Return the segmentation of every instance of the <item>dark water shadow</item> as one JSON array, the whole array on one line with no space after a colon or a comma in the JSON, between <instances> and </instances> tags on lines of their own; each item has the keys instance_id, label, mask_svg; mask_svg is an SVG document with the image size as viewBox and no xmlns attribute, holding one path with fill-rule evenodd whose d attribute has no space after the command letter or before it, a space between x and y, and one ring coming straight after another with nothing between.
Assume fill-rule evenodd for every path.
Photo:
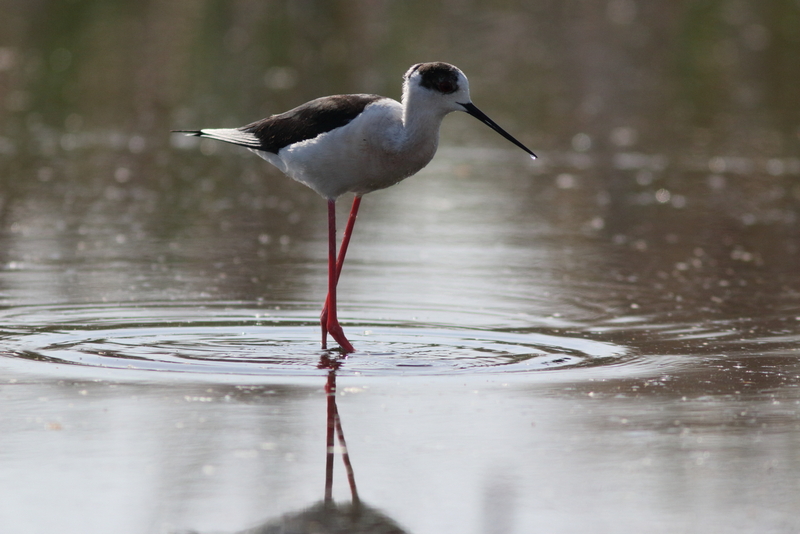
<instances>
[{"instance_id":1,"label":"dark water shadow","mask_svg":"<svg viewBox=\"0 0 800 534\"><path fill-rule=\"evenodd\" d=\"M322 501L301 512L287 514L277 519L269 521L261 525L242 531L236 534L390 534L402 534L406 533L393 520L377 510L362 503L350 503L341 505Z\"/></svg>"}]
</instances>

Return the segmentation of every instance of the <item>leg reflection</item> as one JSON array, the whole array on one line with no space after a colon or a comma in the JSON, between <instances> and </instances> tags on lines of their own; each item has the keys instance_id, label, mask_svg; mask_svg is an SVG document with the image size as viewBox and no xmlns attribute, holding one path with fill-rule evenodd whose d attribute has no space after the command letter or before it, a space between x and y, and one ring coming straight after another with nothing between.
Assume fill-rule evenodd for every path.
<instances>
[{"instance_id":1,"label":"leg reflection","mask_svg":"<svg viewBox=\"0 0 800 534\"><path fill-rule=\"evenodd\" d=\"M325 355L317 367L328 370L327 382L325 387L327 407L325 494L323 500L303 510L289 513L247 530L241 531L237 534L409 534L394 521L377 509L360 501L356 488L355 479L340 420L336 403L336 372L343 361ZM333 499L334 444L337 436L341 450L352 498L352 503L336 504Z\"/></svg>"},{"instance_id":2,"label":"leg reflection","mask_svg":"<svg viewBox=\"0 0 800 534\"><path fill-rule=\"evenodd\" d=\"M351 492L351 498L354 506L358 505L359 501L354 474L347 447L336 403L336 371L340 365L339 361L323 357L319 367L330 368L325 389L327 400L327 422L326 445L326 471L324 499L325 503L332 503L334 452L334 437L337 435Z\"/></svg>"}]
</instances>

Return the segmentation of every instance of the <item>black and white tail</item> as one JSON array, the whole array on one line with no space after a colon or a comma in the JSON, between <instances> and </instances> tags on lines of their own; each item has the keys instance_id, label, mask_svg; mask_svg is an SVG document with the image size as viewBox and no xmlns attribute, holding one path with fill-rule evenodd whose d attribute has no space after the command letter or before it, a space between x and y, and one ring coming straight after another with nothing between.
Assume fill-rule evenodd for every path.
<instances>
[{"instance_id":1,"label":"black and white tail","mask_svg":"<svg viewBox=\"0 0 800 534\"><path fill-rule=\"evenodd\" d=\"M249 148L253 148L257 149L261 148L261 142L255 135L237 128L222 128L220 129L205 129L193 131L189 130L175 130L174 133L183 133L189 136L193 136L221 141Z\"/></svg>"}]
</instances>

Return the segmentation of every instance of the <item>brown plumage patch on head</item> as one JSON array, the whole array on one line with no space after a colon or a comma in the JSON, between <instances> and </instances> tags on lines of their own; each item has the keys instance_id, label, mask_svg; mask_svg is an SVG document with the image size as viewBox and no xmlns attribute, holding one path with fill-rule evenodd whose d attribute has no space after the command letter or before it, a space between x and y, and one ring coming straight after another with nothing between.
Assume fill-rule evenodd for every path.
<instances>
[{"instance_id":1,"label":"brown plumage patch on head","mask_svg":"<svg viewBox=\"0 0 800 534\"><path fill-rule=\"evenodd\" d=\"M451 94L459 89L458 81L459 77L459 72L457 68L446 63L438 62L433 63L426 63L414 66L409 73L418 72L420 76L420 86L432 90L445 94Z\"/></svg>"}]
</instances>

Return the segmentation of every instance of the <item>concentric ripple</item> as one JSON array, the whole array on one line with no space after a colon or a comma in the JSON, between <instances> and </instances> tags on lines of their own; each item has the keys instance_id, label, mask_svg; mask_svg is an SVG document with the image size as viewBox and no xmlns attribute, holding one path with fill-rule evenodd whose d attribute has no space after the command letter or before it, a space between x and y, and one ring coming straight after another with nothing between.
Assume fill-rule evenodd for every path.
<instances>
[{"instance_id":1,"label":"concentric ripple","mask_svg":"<svg viewBox=\"0 0 800 534\"><path fill-rule=\"evenodd\" d=\"M27 307L10 309L0 314L0 333L4 356L34 361L108 368L201 373L260 375L300 375L320 373L320 363L340 353L320 349L318 323L307 311L270 312L241 306L198 306L153 304L144 306ZM349 338L359 351L341 361L340 373L384 375L391 374L451 374L455 372L522 372L581 365L620 358L627 353L623 347L609 343L542 332L511 332L442 325L360 322L350 320L345 323Z\"/></svg>"}]
</instances>

